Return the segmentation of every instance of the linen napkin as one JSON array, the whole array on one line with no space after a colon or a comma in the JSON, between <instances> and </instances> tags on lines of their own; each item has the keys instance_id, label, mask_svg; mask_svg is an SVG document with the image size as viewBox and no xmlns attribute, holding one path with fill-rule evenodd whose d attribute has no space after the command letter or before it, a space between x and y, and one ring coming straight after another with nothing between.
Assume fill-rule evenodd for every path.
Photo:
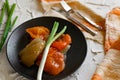
<instances>
[{"instance_id":1,"label":"linen napkin","mask_svg":"<svg viewBox=\"0 0 120 80\"><path fill-rule=\"evenodd\" d=\"M115 8L107 14L106 21L106 32L105 41L105 45L106 55L102 62L99 64L92 78L92 80L120 80L120 26L119 28L120 24L120 7L117 7Z\"/></svg>"},{"instance_id":2,"label":"linen napkin","mask_svg":"<svg viewBox=\"0 0 120 80\"><path fill-rule=\"evenodd\" d=\"M81 13L82 15L87 17L98 24L99 25L103 27L103 30L100 31L96 29L90 24L86 22L82 19L78 19L82 21L82 23L86 25L92 29L97 32L97 35L93 36L84 30L82 29L78 26L85 36L86 38L91 39L98 42L102 44L104 40L104 31L105 33L104 26L104 18L97 14L93 11L87 7L85 6L81 3L79 2L81 1L75 0L65 0L71 8ZM41 5L44 11L44 16L53 16L62 18L66 19L68 19L64 17L66 16L64 16L58 12L55 11L50 8L53 7L61 7L60 2L62 0L55 0L57 1L52 0L54 1L50 0L40 0Z\"/></svg>"}]
</instances>

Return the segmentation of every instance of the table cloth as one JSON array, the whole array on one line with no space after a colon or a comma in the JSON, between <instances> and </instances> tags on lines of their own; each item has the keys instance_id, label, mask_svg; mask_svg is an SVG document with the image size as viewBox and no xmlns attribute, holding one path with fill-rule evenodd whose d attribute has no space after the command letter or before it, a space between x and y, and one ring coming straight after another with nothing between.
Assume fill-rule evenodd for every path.
<instances>
[{"instance_id":1,"label":"table cloth","mask_svg":"<svg viewBox=\"0 0 120 80\"><path fill-rule=\"evenodd\" d=\"M80 68L72 74L63 80L91 80L91 78L94 72L95 72L96 66L100 63L104 56L103 44L97 42L92 39L94 38L86 38L87 42L88 49L87 50L87 54L86 58ZM15 3L17 4L17 6L15 10L14 16L18 15L19 17L14 27L10 33L9 32L9 36L13 30L19 25L24 22L30 19L42 16L51 15L52 17L52 14L44 13L43 15L43 9L39 2L36 0L9 0L10 4ZM113 8L118 6L120 5L120 1L118 0L79 0L82 5L83 5L94 12L99 15L103 18L105 18L107 13ZM6 43L3 47L2 51L0 53L0 80L29 80L24 77L20 75L15 71L14 70L10 65L7 59L6 54ZM6 22L5 22L6 20L4 19L4 23L2 25L0 29L0 36L2 35L4 26ZM1 11L1 10L4 0L0 0L0 13Z\"/></svg>"}]
</instances>

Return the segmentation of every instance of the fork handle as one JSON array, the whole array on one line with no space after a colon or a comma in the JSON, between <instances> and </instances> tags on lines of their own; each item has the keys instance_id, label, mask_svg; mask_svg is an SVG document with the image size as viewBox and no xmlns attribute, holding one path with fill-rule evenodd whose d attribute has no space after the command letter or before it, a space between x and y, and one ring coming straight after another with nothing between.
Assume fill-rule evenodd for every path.
<instances>
[{"instance_id":1,"label":"fork handle","mask_svg":"<svg viewBox=\"0 0 120 80\"><path fill-rule=\"evenodd\" d=\"M92 30L88 27L83 24L79 21L73 17L69 15L70 16L67 16L68 19L72 21L78 25L83 29L89 33L93 36L94 36L98 33Z\"/></svg>"}]
</instances>

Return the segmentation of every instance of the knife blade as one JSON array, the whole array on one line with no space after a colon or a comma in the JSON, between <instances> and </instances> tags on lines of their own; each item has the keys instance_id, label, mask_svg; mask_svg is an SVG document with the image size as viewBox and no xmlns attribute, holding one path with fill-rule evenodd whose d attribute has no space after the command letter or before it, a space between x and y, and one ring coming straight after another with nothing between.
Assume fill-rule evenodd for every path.
<instances>
[{"instance_id":1,"label":"knife blade","mask_svg":"<svg viewBox=\"0 0 120 80\"><path fill-rule=\"evenodd\" d=\"M98 25L94 22L88 18L84 16L83 16L78 12L72 9L65 1L61 1L60 3L63 8L64 8L66 12L71 13L71 12L75 13L76 16L78 16L78 19L80 17L92 25L99 30L102 30L102 27Z\"/></svg>"},{"instance_id":2,"label":"knife blade","mask_svg":"<svg viewBox=\"0 0 120 80\"><path fill-rule=\"evenodd\" d=\"M69 14L69 13L64 10L61 9L57 7L52 7L52 9L60 13L70 20L71 21L75 23L76 24L89 33L93 36L94 36L98 33L94 31L88 27L85 27L87 26L81 23L81 22L70 15Z\"/></svg>"}]
</instances>

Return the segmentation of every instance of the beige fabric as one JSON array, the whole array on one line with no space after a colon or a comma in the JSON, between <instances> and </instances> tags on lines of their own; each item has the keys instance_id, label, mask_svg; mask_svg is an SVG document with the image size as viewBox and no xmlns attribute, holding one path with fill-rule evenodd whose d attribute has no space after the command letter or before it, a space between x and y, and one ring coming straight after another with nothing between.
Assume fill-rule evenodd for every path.
<instances>
[{"instance_id":1,"label":"beige fabric","mask_svg":"<svg viewBox=\"0 0 120 80\"><path fill-rule=\"evenodd\" d=\"M83 5L77 0L70 0L66 2L71 6L71 8L78 11L83 15L87 17L93 21L98 23L104 21L104 18L103 18L91 10L87 7ZM58 1L58 3L46 2L41 2L41 4L44 10L45 11L44 16L54 16L66 19L63 15L55 11L51 10L51 7L54 7L52 6L57 7L61 7L61 5L60 5ZM103 35L105 34L103 32L105 31L99 31L93 28L93 29L97 31L99 33L95 36L92 36L88 33L82 30L83 34L84 32L85 37L91 39L100 43L103 43L104 37Z\"/></svg>"},{"instance_id":2,"label":"beige fabric","mask_svg":"<svg viewBox=\"0 0 120 80\"><path fill-rule=\"evenodd\" d=\"M100 47L98 46L97 45L97 43L95 44L90 40L86 42L88 42L88 53L86 59L83 64L76 72L64 79L65 80L90 80L90 78L92 75L95 68L96 64L97 61L98 64L101 59L101 54L101 53L99 51L96 53L95 51ZM15 28L19 25L23 23L23 22L33 18L39 17L43 16L41 10L42 12L41 8L42 9L40 5L40 4L41 3L36 0L9 0L11 6L13 4L11 3L16 3L17 5L16 4L16 9L14 14L13 17L17 15L18 17L19 15L17 22L14 27ZM95 16L96 14L96 13L104 17L105 17L106 13L114 7L117 6L119 6L120 2L120 0L79 0L82 1L78 4L80 4L79 7L80 5L81 7L81 2L85 4L83 5L82 6L84 7L91 11L89 8L92 8L90 9L94 10ZM26 78L22 76L15 71L14 70L10 65L7 59L6 54L6 49L5 51L6 46L7 45L5 45L0 54L0 80L27 80L29 79L24 79ZM94 54L95 54L99 53L98 55L94 55L91 53L91 49L94 45L95 49L94 47ZM50 14L53 15L54 15L54 13L58 15L59 14L59 16L63 17L65 16L63 16L55 11ZM5 0L0 0L0 10L2 7L2 5ZM98 5L103 1L107 2L105 4L101 4L104 6ZM46 13L44 14L46 15L48 11L49 14L49 9L44 9ZM0 35L2 35L2 33L3 29L1 25ZM93 58L95 61L95 57L96 58L96 62L94 62L93 63ZM51 5L47 3L46 3L47 5ZM48 7L45 4L46 8ZM96 45L98 47L96 49ZM2 25L5 25L5 21L4 24ZM84 2L88 1L87 2L87 3ZM84 10L85 9L81 10L84 11ZM98 39L100 39L99 37ZM51 4L52 5L52 2ZM86 6L88 7L85 7Z\"/></svg>"}]
</instances>

